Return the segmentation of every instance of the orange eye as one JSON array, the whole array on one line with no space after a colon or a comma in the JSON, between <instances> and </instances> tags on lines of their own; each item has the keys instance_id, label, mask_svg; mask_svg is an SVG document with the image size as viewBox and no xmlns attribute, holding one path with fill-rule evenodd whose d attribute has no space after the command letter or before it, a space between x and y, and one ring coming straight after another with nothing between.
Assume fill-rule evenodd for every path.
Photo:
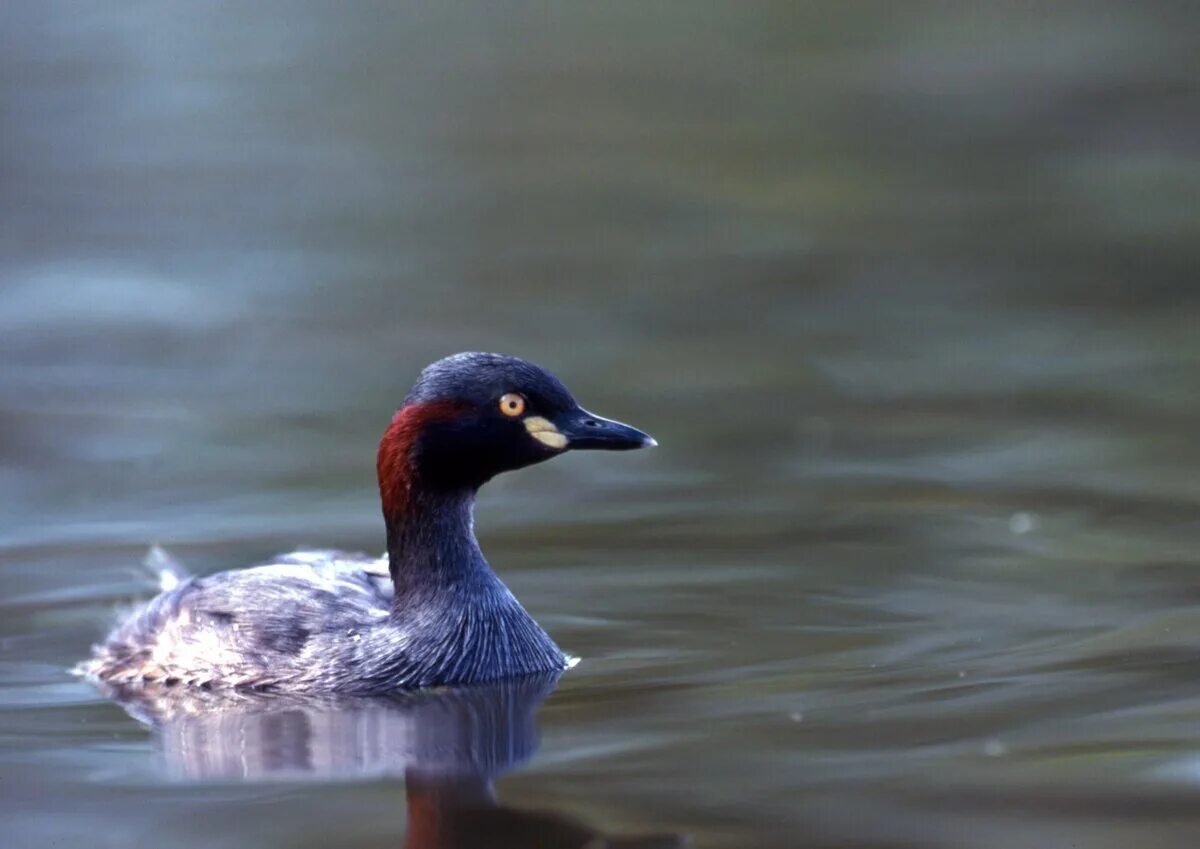
<instances>
[{"instance_id":1,"label":"orange eye","mask_svg":"<svg viewBox=\"0 0 1200 849\"><path fill-rule=\"evenodd\" d=\"M499 399L499 406L502 413L509 417L516 417L521 415L526 409L526 400L522 395L515 393L507 393Z\"/></svg>"}]
</instances>

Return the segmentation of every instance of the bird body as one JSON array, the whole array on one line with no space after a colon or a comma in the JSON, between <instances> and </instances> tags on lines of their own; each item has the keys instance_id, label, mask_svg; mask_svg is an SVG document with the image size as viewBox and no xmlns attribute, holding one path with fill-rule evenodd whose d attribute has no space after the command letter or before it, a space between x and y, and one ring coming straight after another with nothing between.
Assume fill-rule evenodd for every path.
<instances>
[{"instance_id":1,"label":"bird body","mask_svg":"<svg viewBox=\"0 0 1200 849\"><path fill-rule=\"evenodd\" d=\"M566 668L566 657L493 573L481 573L475 586L460 586L440 598L409 599L398 616L386 559L332 551L299 551L255 567L187 578L148 602L115 629L84 670L90 675L113 684L149 682L210 687L245 687L309 692L376 693L397 689L511 677Z\"/></svg>"},{"instance_id":2,"label":"bird body","mask_svg":"<svg viewBox=\"0 0 1200 849\"><path fill-rule=\"evenodd\" d=\"M551 374L522 360L491 354L461 354L428 366L385 432L379 448L377 469L388 543L387 557L378 559L332 551L297 552L267 564L200 577L183 577L174 569L166 589L123 621L80 667L85 676L110 684L148 683L216 688L247 688L296 692L381 693L396 689L472 683L564 669L568 659L489 567L473 533L473 504L478 488L497 473L549 459L568 448L630 449L655 443L639 430L586 413Z\"/></svg>"}]
</instances>

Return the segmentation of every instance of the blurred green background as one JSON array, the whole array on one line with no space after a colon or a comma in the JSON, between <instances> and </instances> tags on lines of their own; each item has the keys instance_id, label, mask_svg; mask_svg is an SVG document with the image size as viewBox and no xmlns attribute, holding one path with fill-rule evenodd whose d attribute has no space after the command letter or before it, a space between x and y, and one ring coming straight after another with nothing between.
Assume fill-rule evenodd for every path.
<instances>
[{"instance_id":1,"label":"blurred green background","mask_svg":"<svg viewBox=\"0 0 1200 849\"><path fill-rule=\"evenodd\" d=\"M152 768L150 734L65 672L140 587L135 567L149 542L165 543L201 572L240 565L298 545L383 549L373 471L376 439L422 365L449 352L476 348L523 355L553 369L588 407L653 432L662 448L630 457L572 457L498 480L483 493L478 525L493 565L563 647L584 658L544 709L542 753L499 787L505 802L575 815L606 831L689 833L697 846L1190 847L1200 823L1200 593L1200 331L1200 87L1196 7L1189 3L597 3L9 2L0 11L0 787L0 821L17 845L376 846L400 844L405 826L396 784L188 788L163 784Z\"/></svg>"}]
</instances>

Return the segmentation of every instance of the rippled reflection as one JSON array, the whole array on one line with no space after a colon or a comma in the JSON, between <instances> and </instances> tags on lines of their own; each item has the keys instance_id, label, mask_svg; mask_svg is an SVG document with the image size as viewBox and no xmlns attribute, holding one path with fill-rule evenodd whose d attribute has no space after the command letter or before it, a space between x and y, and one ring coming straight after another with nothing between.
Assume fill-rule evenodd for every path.
<instances>
[{"instance_id":1,"label":"rippled reflection","mask_svg":"<svg viewBox=\"0 0 1200 849\"><path fill-rule=\"evenodd\" d=\"M402 776L405 782L408 822L404 845L413 849L457 847L642 847L648 849L689 845L684 837L669 834L613 838L567 815L507 807L497 799L493 780L531 759L538 746L537 712L557 683L558 675L528 677L489 685L365 698L337 697L303 698L250 693L229 693L178 687L106 687L106 692L132 716L150 725L167 772L180 781L260 781L308 779L328 780Z\"/></svg>"}]
</instances>

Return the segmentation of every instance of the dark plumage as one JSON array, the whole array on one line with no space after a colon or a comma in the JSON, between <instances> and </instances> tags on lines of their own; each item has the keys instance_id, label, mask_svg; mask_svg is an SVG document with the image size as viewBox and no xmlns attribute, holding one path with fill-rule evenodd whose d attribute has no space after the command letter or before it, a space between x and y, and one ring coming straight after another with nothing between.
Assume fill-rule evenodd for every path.
<instances>
[{"instance_id":1,"label":"dark plumage","mask_svg":"<svg viewBox=\"0 0 1200 849\"><path fill-rule=\"evenodd\" d=\"M587 413L554 376L529 362L495 354L458 354L427 366L379 442L378 475L389 547L385 561L334 552L297 552L260 566L198 578L169 579L169 587L119 625L79 668L91 678L117 685L168 684L297 692L381 693L399 688L465 684L566 668L565 656L492 571L475 541L472 512L477 489L500 472L540 462L571 448L625 450L655 443L639 430Z\"/></svg>"},{"instance_id":2,"label":"dark plumage","mask_svg":"<svg viewBox=\"0 0 1200 849\"><path fill-rule=\"evenodd\" d=\"M472 508L478 488L496 474L546 460L570 448L629 449L655 444L646 434L625 425L596 417L579 407L565 387L548 372L518 358L475 353L450 356L427 367L384 433L378 452L378 475L388 542L387 561L331 552L298 552L258 567L183 580L144 605L116 629L80 668L85 675L110 683L159 682L222 688L249 688L309 692L377 693L402 688L471 683L565 668L566 657L490 569L473 534Z\"/></svg>"}]
</instances>

